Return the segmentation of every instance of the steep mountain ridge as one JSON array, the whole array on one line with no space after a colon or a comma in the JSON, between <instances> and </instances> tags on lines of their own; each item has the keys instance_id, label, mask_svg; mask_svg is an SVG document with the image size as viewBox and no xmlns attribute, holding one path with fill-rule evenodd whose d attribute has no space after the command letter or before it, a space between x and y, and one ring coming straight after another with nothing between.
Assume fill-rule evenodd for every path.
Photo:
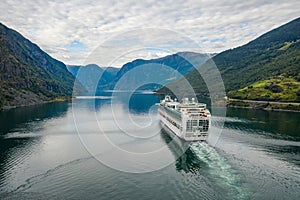
<instances>
[{"instance_id":1,"label":"steep mountain ridge","mask_svg":"<svg viewBox=\"0 0 300 200\"><path fill-rule=\"evenodd\" d=\"M71 96L73 91L74 76L67 70L65 64L53 58L43 51L35 44L34 44L17 32L0 23L0 88L1 86L0 95L0 108L6 108L34 104L52 100L56 98ZM82 86L78 85L78 90L84 90Z\"/></svg>"}]
</instances>

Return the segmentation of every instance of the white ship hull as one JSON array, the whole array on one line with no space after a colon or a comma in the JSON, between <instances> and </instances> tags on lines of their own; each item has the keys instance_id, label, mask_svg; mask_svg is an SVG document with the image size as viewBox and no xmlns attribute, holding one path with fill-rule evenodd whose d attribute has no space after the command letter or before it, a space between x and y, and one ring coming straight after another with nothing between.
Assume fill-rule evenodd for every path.
<instances>
[{"instance_id":1,"label":"white ship hull","mask_svg":"<svg viewBox=\"0 0 300 200\"><path fill-rule=\"evenodd\" d=\"M180 152L177 152L177 155L181 155L189 148L189 144L192 142L186 141L184 140L179 137L169 128L161 121L160 122L160 123L164 131L175 143L179 148Z\"/></svg>"},{"instance_id":2,"label":"white ship hull","mask_svg":"<svg viewBox=\"0 0 300 200\"><path fill-rule=\"evenodd\" d=\"M167 119L160 115L159 116L160 120L162 124L163 125L167 127L165 128L167 128L171 131L178 137L183 139L185 138L182 138L181 134L180 129L179 129L168 121Z\"/></svg>"}]
</instances>

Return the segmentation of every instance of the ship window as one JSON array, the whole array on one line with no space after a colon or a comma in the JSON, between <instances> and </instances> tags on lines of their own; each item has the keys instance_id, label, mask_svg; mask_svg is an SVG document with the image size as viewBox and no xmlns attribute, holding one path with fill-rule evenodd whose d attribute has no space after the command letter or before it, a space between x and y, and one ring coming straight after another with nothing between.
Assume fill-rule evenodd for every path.
<instances>
[{"instance_id":1,"label":"ship window","mask_svg":"<svg viewBox=\"0 0 300 200\"><path fill-rule=\"evenodd\" d=\"M186 131L192 131L192 121L190 120L187 121L187 126Z\"/></svg>"},{"instance_id":2,"label":"ship window","mask_svg":"<svg viewBox=\"0 0 300 200\"><path fill-rule=\"evenodd\" d=\"M203 126L203 120L199 120L199 126Z\"/></svg>"},{"instance_id":3,"label":"ship window","mask_svg":"<svg viewBox=\"0 0 300 200\"><path fill-rule=\"evenodd\" d=\"M192 120L192 126L197 126L197 120Z\"/></svg>"},{"instance_id":4,"label":"ship window","mask_svg":"<svg viewBox=\"0 0 300 200\"><path fill-rule=\"evenodd\" d=\"M208 131L209 125L209 120L199 120L199 129L201 132L205 132Z\"/></svg>"}]
</instances>

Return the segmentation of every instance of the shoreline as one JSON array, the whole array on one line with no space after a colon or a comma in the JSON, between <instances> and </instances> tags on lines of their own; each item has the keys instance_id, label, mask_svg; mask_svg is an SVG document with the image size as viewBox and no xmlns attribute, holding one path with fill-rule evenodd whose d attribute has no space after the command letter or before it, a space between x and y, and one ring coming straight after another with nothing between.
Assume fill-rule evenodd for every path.
<instances>
[{"instance_id":1,"label":"shoreline","mask_svg":"<svg viewBox=\"0 0 300 200\"><path fill-rule=\"evenodd\" d=\"M237 99L233 99L229 98L228 100L227 98L227 106L229 107L242 108L263 110L272 111L276 111L295 112L300 112L300 103L294 102L285 102L265 101L247 100Z\"/></svg>"},{"instance_id":2,"label":"shoreline","mask_svg":"<svg viewBox=\"0 0 300 200\"><path fill-rule=\"evenodd\" d=\"M57 97L57 98L50 100L46 101L42 101L44 100L38 102L27 104L18 105L10 106L4 106L0 108L0 112L2 111L6 111L17 108L27 107L39 105L50 103L56 102L60 102L69 101L73 99L75 97Z\"/></svg>"},{"instance_id":3,"label":"shoreline","mask_svg":"<svg viewBox=\"0 0 300 200\"><path fill-rule=\"evenodd\" d=\"M274 111L293 112L300 112L300 102L288 102L268 101L248 100L243 99L239 99L227 98L225 101L225 99L215 103L215 106L219 106L218 105L235 108L255 109L259 110ZM161 93L157 92L154 94L158 96L162 95L166 95L168 93ZM197 98L201 97L205 98L210 99L209 97L204 97L199 95L199 97L197 94Z\"/></svg>"},{"instance_id":4,"label":"shoreline","mask_svg":"<svg viewBox=\"0 0 300 200\"><path fill-rule=\"evenodd\" d=\"M226 105L227 107L238 108L253 109L271 111L275 111L294 112L300 112L300 103L296 102L285 102L265 101L250 100L236 99L228 98L226 101ZM50 100L46 101L42 101L24 105L8 106L3 106L0 110L1 111L5 111L17 108L26 107L44 104L55 102L60 102L69 101L76 97L57 97L57 98Z\"/></svg>"}]
</instances>

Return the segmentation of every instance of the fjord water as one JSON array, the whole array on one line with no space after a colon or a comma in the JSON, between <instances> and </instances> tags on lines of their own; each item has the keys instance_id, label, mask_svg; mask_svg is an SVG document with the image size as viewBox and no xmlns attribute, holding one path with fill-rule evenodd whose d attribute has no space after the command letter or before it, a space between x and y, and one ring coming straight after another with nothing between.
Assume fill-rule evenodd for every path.
<instances>
[{"instance_id":1,"label":"fjord water","mask_svg":"<svg viewBox=\"0 0 300 200\"><path fill-rule=\"evenodd\" d=\"M129 102L118 99L112 100L106 97L95 99L79 99L72 102L60 102L14 109L0 112L0 197L4 199L297 199L300 195L300 113L256 110L236 108L228 108L223 128L215 124L211 129L211 134L209 140L203 143L197 142L191 144L184 153L180 145L170 142L172 138L159 126L154 105L160 99L150 94L136 94L131 97ZM138 163L130 160L125 161L120 157L116 157L114 150L107 149L98 157L93 154L94 149L102 148L102 142L97 140L105 137L98 135L99 129L116 142L119 147L128 151L143 153L166 147L166 151L158 156ZM120 168L133 169L137 172L148 171L144 173L132 173L118 170L101 161L101 156L112 159ZM136 123L143 131L126 126L130 120ZM166 166L152 170L152 166L159 166L166 161L173 161ZM123 136L127 132L133 133L133 141ZM221 128L222 130L216 144L212 142L216 137ZM94 146L87 144L89 138L93 141ZM214 116L216 121L222 117ZM143 127L152 127L147 129Z\"/></svg>"}]
</instances>

